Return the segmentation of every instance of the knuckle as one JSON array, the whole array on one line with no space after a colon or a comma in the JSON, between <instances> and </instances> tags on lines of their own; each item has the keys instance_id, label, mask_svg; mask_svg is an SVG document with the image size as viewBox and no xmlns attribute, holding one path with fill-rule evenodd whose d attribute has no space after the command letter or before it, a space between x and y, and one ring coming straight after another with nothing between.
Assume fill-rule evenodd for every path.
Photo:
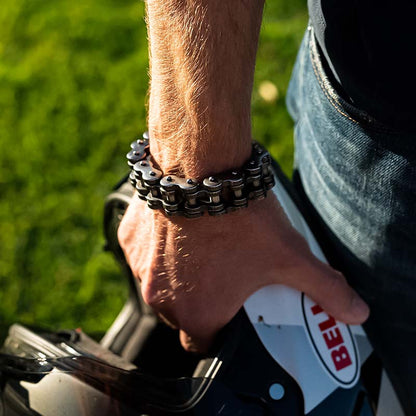
<instances>
[{"instance_id":1,"label":"knuckle","mask_svg":"<svg viewBox=\"0 0 416 416\"><path fill-rule=\"evenodd\" d=\"M181 343L182 347L186 352L191 353L196 353L200 352L200 348L192 341L188 340L182 341L181 339Z\"/></svg>"},{"instance_id":2,"label":"knuckle","mask_svg":"<svg viewBox=\"0 0 416 416\"><path fill-rule=\"evenodd\" d=\"M153 307L157 302L157 292L152 285L147 282L147 279L143 279L141 285L141 291L142 297L145 303L150 306Z\"/></svg>"},{"instance_id":3,"label":"knuckle","mask_svg":"<svg viewBox=\"0 0 416 416\"><path fill-rule=\"evenodd\" d=\"M339 272L332 270L331 269L329 274L328 272L328 288L330 292L330 293L337 292L346 288L346 280L344 276Z\"/></svg>"},{"instance_id":4,"label":"knuckle","mask_svg":"<svg viewBox=\"0 0 416 416\"><path fill-rule=\"evenodd\" d=\"M154 279L150 278L146 278L142 280L141 289L142 296L145 303L151 307L155 309L159 308L163 305L168 303L173 296L170 290L161 288L158 284L156 284Z\"/></svg>"},{"instance_id":5,"label":"knuckle","mask_svg":"<svg viewBox=\"0 0 416 416\"><path fill-rule=\"evenodd\" d=\"M127 246L127 242L128 240L126 231L123 220L121 222L117 230L117 238L120 246L123 250Z\"/></svg>"}]
</instances>

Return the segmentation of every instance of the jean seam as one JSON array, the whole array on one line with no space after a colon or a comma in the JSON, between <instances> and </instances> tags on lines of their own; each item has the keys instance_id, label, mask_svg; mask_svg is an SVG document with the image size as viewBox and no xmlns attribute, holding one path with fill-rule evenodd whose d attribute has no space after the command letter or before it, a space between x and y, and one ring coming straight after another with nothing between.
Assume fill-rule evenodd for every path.
<instances>
[{"instance_id":1,"label":"jean seam","mask_svg":"<svg viewBox=\"0 0 416 416\"><path fill-rule=\"evenodd\" d=\"M324 84L324 80L323 80L321 75L316 67L315 59L312 48L314 47L313 40L313 34L312 32L309 41L309 48L310 58L312 65L313 70L315 74L317 80L323 92L328 100L336 111L354 123L359 124L359 122L351 117L346 113L342 111L338 100L331 96L327 90Z\"/></svg>"}]
</instances>

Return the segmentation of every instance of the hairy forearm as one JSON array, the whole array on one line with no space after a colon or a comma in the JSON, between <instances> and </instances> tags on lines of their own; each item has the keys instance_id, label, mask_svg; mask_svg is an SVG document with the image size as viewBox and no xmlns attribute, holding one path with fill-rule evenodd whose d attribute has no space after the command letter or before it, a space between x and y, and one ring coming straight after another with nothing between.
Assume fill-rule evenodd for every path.
<instances>
[{"instance_id":1,"label":"hairy forearm","mask_svg":"<svg viewBox=\"0 0 416 416\"><path fill-rule=\"evenodd\" d=\"M264 0L147 0L147 12L150 58L150 75L149 126L152 153L164 172L181 174L199 179L205 176L240 166L249 156L251 149L251 134L250 107L256 52Z\"/></svg>"}]
</instances>

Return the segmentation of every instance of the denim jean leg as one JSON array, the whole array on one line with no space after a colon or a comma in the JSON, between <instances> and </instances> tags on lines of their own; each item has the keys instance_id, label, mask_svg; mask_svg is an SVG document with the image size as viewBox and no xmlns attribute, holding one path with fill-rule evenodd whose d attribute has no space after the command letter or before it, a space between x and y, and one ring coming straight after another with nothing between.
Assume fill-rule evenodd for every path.
<instances>
[{"instance_id":1,"label":"denim jean leg","mask_svg":"<svg viewBox=\"0 0 416 416\"><path fill-rule=\"evenodd\" d=\"M324 70L312 29L308 28L301 46L290 83L287 100L288 109L295 121L295 166L300 178L302 191L315 212L319 217L320 232L335 264L345 275L350 283L370 305L371 315L365 328L395 387L407 414L416 415L416 177L416 137L410 133L394 130L376 121L369 115L342 99L333 88Z\"/></svg>"}]
</instances>

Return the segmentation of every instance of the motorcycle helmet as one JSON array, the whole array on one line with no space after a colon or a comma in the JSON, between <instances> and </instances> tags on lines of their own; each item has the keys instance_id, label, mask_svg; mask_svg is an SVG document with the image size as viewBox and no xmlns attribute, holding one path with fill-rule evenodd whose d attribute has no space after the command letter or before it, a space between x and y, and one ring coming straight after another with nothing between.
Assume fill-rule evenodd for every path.
<instances>
[{"instance_id":1,"label":"motorcycle helmet","mask_svg":"<svg viewBox=\"0 0 416 416\"><path fill-rule=\"evenodd\" d=\"M0 416L41 415L45 416L74 415L102 416L109 415L225 415L392 416L399 416L403 414L393 388L363 329L359 326L350 326L337 322L304 294L280 285L266 287L253 294L230 323L222 330L210 352L203 356L187 353L180 347L177 331L167 327L144 302L117 241L118 226L135 190L125 177L105 201L104 227L108 250L112 251L120 263L130 287L129 297L123 308L100 342L96 342L78 329L58 332L36 331L16 324L11 327L0 354ZM313 253L324 262L324 256L303 216L292 186L278 166L274 164L276 183L273 190L294 227L305 237Z\"/></svg>"}]
</instances>

